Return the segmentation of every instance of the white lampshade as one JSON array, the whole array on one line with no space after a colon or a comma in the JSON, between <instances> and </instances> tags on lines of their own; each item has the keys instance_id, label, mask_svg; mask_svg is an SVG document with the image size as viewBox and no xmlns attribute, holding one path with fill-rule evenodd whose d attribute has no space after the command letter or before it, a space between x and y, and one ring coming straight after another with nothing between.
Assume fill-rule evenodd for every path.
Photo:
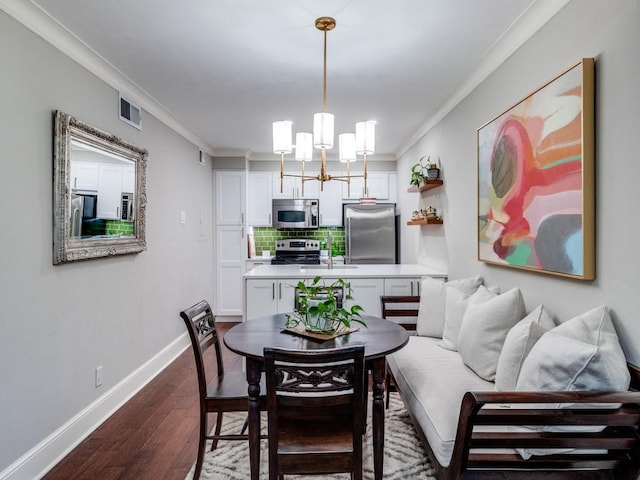
<instances>
[{"instance_id":1,"label":"white lampshade","mask_svg":"<svg viewBox=\"0 0 640 480\"><path fill-rule=\"evenodd\" d=\"M296 132L296 144L295 159L299 161L307 161L307 162L312 160L313 146L313 136L311 133L303 132Z\"/></svg>"},{"instance_id":2,"label":"white lampshade","mask_svg":"<svg viewBox=\"0 0 640 480\"><path fill-rule=\"evenodd\" d=\"M356 123L356 131L355 135L356 139L356 153L360 155L367 154L373 154L375 150L375 127L376 123L373 121L365 121Z\"/></svg>"},{"instance_id":3,"label":"white lampshade","mask_svg":"<svg viewBox=\"0 0 640 480\"><path fill-rule=\"evenodd\" d=\"M277 121L273 123L273 152L279 154L288 154L292 152L292 121Z\"/></svg>"},{"instance_id":4,"label":"white lampshade","mask_svg":"<svg viewBox=\"0 0 640 480\"><path fill-rule=\"evenodd\" d=\"M339 160L344 163L356 161L356 147L355 138L356 138L354 133L345 133L339 135Z\"/></svg>"},{"instance_id":5,"label":"white lampshade","mask_svg":"<svg viewBox=\"0 0 640 480\"><path fill-rule=\"evenodd\" d=\"M326 112L324 112L314 114L313 141L313 147L321 149L329 149L333 148L334 132L334 115Z\"/></svg>"}]
</instances>

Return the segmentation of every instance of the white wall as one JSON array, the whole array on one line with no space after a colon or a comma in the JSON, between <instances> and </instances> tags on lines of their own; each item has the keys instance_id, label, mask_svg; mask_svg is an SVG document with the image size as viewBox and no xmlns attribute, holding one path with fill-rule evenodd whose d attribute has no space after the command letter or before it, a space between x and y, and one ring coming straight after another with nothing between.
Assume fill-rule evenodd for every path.
<instances>
[{"instance_id":1,"label":"white wall","mask_svg":"<svg viewBox=\"0 0 640 480\"><path fill-rule=\"evenodd\" d=\"M19 470L15 464L40 454L42 463L50 455L67 440L61 426L72 432L69 420L90 416L90 409L105 399L105 394L173 344L178 350L187 344L179 311L203 298L212 299L212 192L211 169L198 165L199 149L148 114L143 114L143 131L138 131L117 119L118 93L5 14L0 14L0 249L0 479L12 472L12 478L34 478L37 474L25 467ZM52 113L56 108L148 150L147 193L147 249L144 253L52 266ZM104 385L94 389L94 372L97 365L104 365ZM187 224L180 226L180 211L186 211ZM201 236L200 217L205 221Z\"/></svg>"},{"instance_id":2,"label":"white wall","mask_svg":"<svg viewBox=\"0 0 640 480\"><path fill-rule=\"evenodd\" d=\"M416 257L406 254L404 261L418 260L428 264L439 264L445 259L451 279L481 274L487 283L507 288L518 285L522 290L529 310L542 302L563 321L600 304L608 304L629 361L640 366L640 296L637 288L640 269L640 251L637 246L640 235L638 183L640 176L638 121L640 73L640 2L636 0L573 0L438 124L412 147L398 162L399 178L423 155L441 156L446 190L438 196L446 220L441 233L430 227L404 227L403 235L406 245L415 246ZM596 63L596 281L585 282L488 265L476 260L477 220L476 129L528 94L583 58L594 56ZM405 194L405 216L418 204L417 194Z\"/></svg>"}]
</instances>

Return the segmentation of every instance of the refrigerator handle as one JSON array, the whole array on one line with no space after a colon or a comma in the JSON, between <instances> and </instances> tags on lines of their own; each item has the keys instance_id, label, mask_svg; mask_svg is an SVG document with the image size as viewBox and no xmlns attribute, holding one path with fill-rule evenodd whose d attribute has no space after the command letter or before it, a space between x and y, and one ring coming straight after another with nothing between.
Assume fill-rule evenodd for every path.
<instances>
[{"instance_id":1,"label":"refrigerator handle","mask_svg":"<svg viewBox=\"0 0 640 480\"><path fill-rule=\"evenodd\" d=\"M79 222L80 214L79 216L80 211L78 208L74 208L72 216L72 224L71 228L72 236L80 236L80 231L77 230L77 226Z\"/></svg>"},{"instance_id":2,"label":"refrigerator handle","mask_svg":"<svg viewBox=\"0 0 640 480\"><path fill-rule=\"evenodd\" d=\"M347 257L345 263L351 263L351 227L350 229L351 218L348 217L346 220L347 222L347 239L346 243L347 249L347 253L346 251Z\"/></svg>"}]
</instances>

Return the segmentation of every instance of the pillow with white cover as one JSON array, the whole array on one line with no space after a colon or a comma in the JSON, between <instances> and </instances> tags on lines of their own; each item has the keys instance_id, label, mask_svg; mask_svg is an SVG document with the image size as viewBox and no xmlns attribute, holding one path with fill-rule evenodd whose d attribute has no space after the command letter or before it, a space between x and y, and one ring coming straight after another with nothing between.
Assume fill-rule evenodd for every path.
<instances>
[{"instance_id":1,"label":"pillow with white cover","mask_svg":"<svg viewBox=\"0 0 640 480\"><path fill-rule=\"evenodd\" d=\"M445 302L447 289L451 288L455 288L465 292L466 296L472 295L483 282L483 278L478 276L469 278L455 280L448 282L443 282L442 280L427 276L423 278L421 283L419 311L417 321L416 330L416 334L420 336L425 336L438 338L442 338L445 322Z\"/></svg>"},{"instance_id":2,"label":"pillow with white cover","mask_svg":"<svg viewBox=\"0 0 640 480\"><path fill-rule=\"evenodd\" d=\"M630 374L627 367L625 356L606 306L600 306L561 324L544 334L533 347L524 362L517 383L516 390L521 391L627 391L630 384ZM517 449L525 460L532 455L542 455L561 452L563 450L543 449ZM602 427L591 427L572 426L568 427L543 427L543 430L601 431ZM569 408L571 404L550 404L545 408ZM589 408L589 404L580 404L585 408Z\"/></svg>"},{"instance_id":3,"label":"pillow with white cover","mask_svg":"<svg viewBox=\"0 0 640 480\"><path fill-rule=\"evenodd\" d=\"M476 299L474 294L470 299L462 320L458 340L458 350L464 363L483 379L491 382L495 379L498 360L508 333L525 315L525 307L521 292L518 288L514 288L504 293L484 300L485 297Z\"/></svg>"},{"instance_id":4,"label":"pillow with white cover","mask_svg":"<svg viewBox=\"0 0 640 480\"><path fill-rule=\"evenodd\" d=\"M509 330L506 337L498 360L495 381L496 390L501 391L514 391L516 388L517 379L524 361L532 348L545 332L555 327L555 322L543 305L539 305L524 318Z\"/></svg>"},{"instance_id":5,"label":"pillow with white cover","mask_svg":"<svg viewBox=\"0 0 640 480\"><path fill-rule=\"evenodd\" d=\"M480 303L492 298L497 295L481 284L474 293L470 294L466 291L456 288L449 288L446 290L445 305L445 323L443 332L442 341L438 343L439 346L448 350L458 351L458 343L459 333L464 315L468 305L471 301Z\"/></svg>"}]
</instances>

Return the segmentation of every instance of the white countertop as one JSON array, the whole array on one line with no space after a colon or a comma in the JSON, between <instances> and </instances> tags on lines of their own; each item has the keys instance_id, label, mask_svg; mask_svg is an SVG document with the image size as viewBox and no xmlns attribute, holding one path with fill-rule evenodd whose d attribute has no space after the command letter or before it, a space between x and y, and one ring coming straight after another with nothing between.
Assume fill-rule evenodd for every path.
<instances>
[{"instance_id":1,"label":"white countertop","mask_svg":"<svg viewBox=\"0 0 640 480\"><path fill-rule=\"evenodd\" d=\"M316 265L302 268L298 265L261 265L244 274L244 279L288 278L310 278L318 275L328 278L385 278L420 277L424 276L441 277L446 277L448 273L430 267L417 264L360 264L356 265L336 265L333 269L323 268Z\"/></svg>"}]
</instances>

